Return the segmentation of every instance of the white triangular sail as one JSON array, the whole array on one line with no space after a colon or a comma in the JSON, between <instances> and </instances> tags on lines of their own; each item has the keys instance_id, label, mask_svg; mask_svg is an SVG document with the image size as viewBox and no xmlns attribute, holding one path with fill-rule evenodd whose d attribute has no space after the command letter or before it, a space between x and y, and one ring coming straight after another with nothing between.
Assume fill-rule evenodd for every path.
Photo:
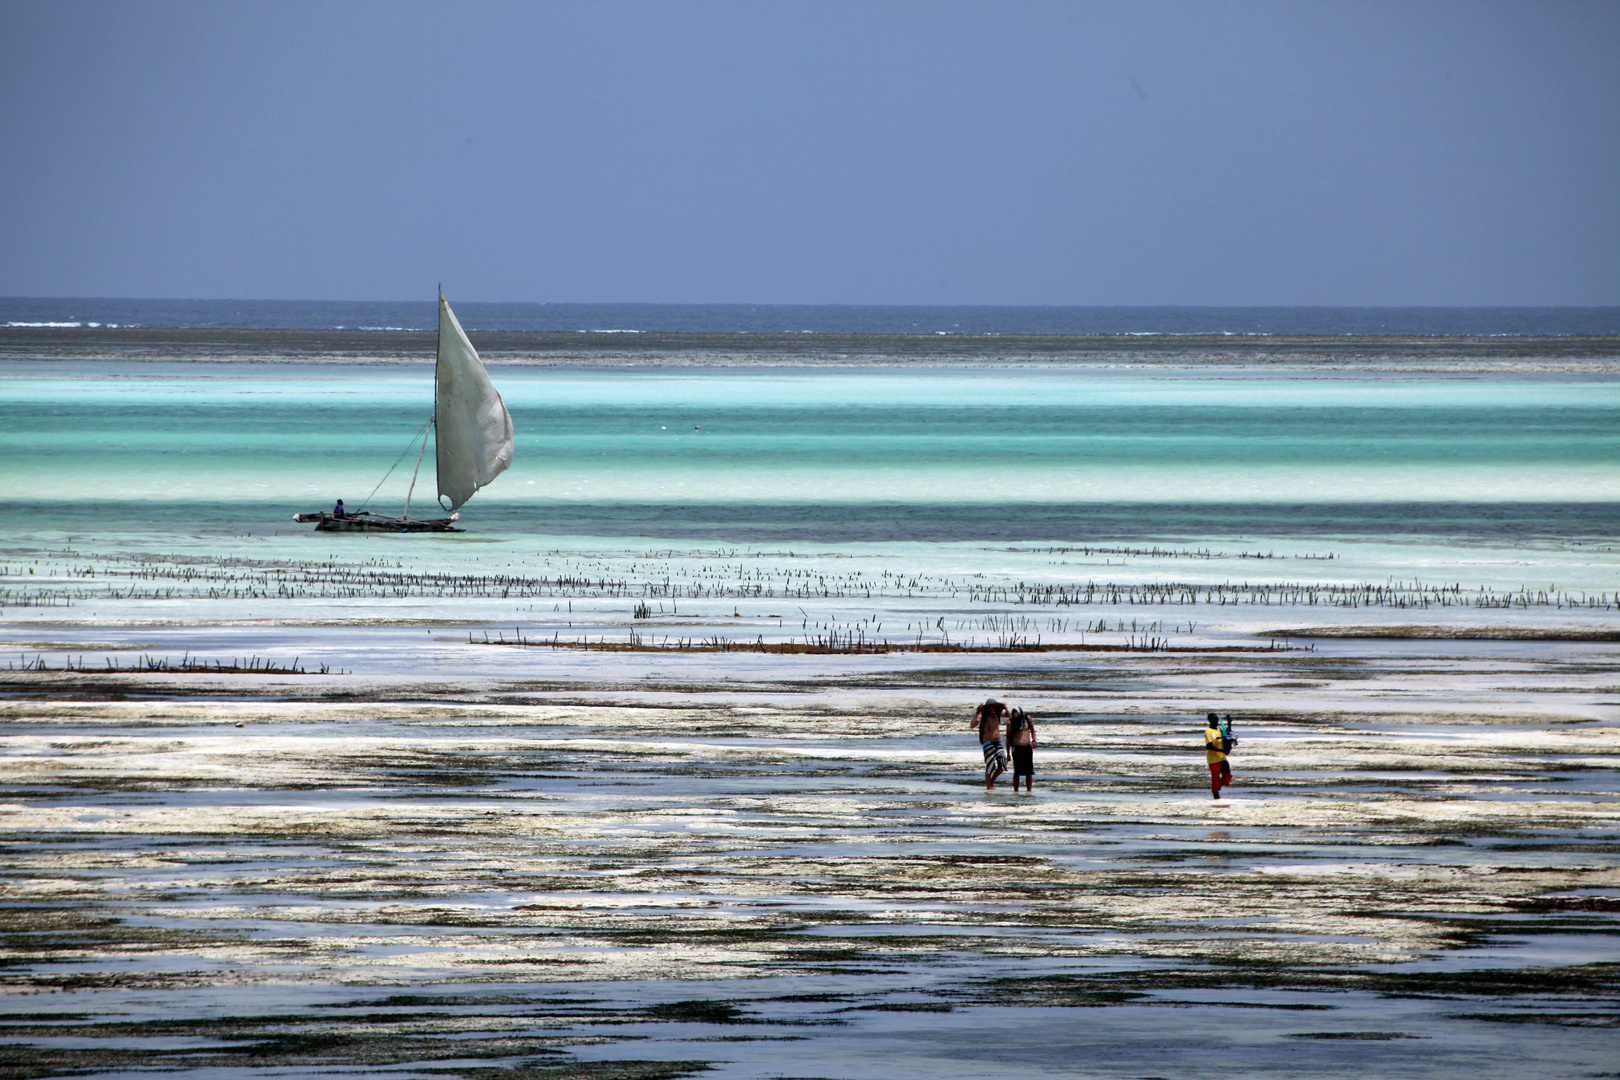
<instances>
[{"instance_id":1,"label":"white triangular sail","mask_svg":"<svg viewBox=\"0 0 1620 1080\"><path fill-rule=\"evenodd\" d=\"M450 510L454 510L511 465L514 449L512 421L501 397L491 383L486 370L441 291L435 408L437 479L441 503L448 499Z\"/></svg>"}]
</instances>

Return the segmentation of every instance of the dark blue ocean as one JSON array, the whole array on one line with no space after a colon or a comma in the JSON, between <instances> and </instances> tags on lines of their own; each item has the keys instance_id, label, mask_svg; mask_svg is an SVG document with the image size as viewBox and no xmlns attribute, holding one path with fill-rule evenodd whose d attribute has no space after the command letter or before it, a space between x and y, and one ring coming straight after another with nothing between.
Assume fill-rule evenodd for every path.
<instances>
[{"instance_id":1,"label":"dark blue ocean","mask_svg":"<svg viewBox=\"0 0 1620 1080\"><path fill-rule=\"evenodd\" d=\"M717 333L1024 334L1055 335L1136 334L1349 335L1620 335L1620 307L1181 307L920 306L490 303L451 295L462 325L473 331L584 331ZM435 329L436 298L428 293L414 301L323 301L76 298L0 298L0 325L49 325L282 329Z\"/></svg>"}]
</instances>

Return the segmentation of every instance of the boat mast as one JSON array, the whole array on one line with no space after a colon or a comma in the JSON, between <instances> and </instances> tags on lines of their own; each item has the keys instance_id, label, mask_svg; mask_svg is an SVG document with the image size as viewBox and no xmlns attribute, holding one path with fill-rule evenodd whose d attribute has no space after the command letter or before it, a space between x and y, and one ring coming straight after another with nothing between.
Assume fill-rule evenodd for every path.
<instances>
[{"instance_id":1,"label":"boat mast","mask_svg":"<svg viewBox=\"0 0 1620 1080\"><path fill-rule=\"evenodd\" d=\"M424 428L423 441L410 486L407 493L402 520L408 520L410 503L422 460L425 455L425 451L428 435L434 425L431 418L429 422Z\"/></svg>"},{"instance_id":2,"label":"boat mast","mask_svg":"<svg viewBox=\"0 0 1620 1080\"><path fill-rule=\"evenodd\" d=\"M425 452L428 435L436 423L438 380L437 376L438 354L436 354L436 376L434 382L434 412L424 430L422 445L407 494L402 520L408 520L410 503ZM442 352L442 309L438 313L441 323L439 334L440 352ZM444 302L441 282L438 286L439 305L441 309Z\"/></svg>"}]
</instances>

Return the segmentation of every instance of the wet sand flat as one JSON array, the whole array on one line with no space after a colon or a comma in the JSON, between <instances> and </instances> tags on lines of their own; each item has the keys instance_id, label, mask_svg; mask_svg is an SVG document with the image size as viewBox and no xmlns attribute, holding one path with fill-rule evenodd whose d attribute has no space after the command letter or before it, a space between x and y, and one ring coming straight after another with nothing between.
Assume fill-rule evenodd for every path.
<instances>
[{"instance_id":1,"label":"wet sand flat","mask_svg":"<svg viewBox=\"0 0 1620 1080\"><path fill-rule=\"evenodd\" d=\"M389 1065L409 1075L860 1076L1057 1075L1259 1075L1448 1075L1510 1066L1517 1076L1589 1076L1612 1060L1620 952L1620 803L1614 799L1620 657L1607 642L1321 642L1315 654L759 657L661 656L654 676L631 654L602 655L587 679L556 649L538 678L88 675L53 670L10 673L4 709L8 1052L38 1069L357 1070ZM984 684L1041 716L1037 794L985 793L965 715ZM1220 698L1239 714L1238 783L1218 805L1206 791L1196 702Z\"/></svg>"}]
</instances>

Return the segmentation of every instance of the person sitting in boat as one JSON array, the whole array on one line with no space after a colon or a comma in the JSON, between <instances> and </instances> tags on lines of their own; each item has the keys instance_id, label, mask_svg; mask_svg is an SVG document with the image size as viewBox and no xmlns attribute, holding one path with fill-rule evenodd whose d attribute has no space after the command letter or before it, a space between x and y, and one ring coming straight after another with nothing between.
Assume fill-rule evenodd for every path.
<instances>
[{"instance_id":1,"label":"person sitting in boat","mask_svg":"<svg viewBox=\"0 0 1620 1080\"><path fill-rule=\"evenodd\" d=\"M339 498L336 503L331 515L332 517L340 519L348 517L343 500Z\"/></svg>"}]
</instances>

